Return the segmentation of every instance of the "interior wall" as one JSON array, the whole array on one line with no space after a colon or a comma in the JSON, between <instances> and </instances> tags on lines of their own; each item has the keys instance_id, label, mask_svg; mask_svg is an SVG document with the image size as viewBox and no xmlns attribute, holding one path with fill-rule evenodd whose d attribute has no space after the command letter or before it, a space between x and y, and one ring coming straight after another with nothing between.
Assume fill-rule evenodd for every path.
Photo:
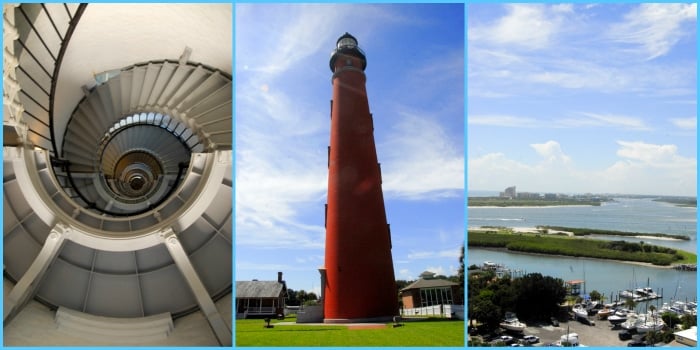
<instances>
[{"instance_id":1,"label":"interior wall","mask_svg":"<svg viewBox=\"0 0 700 350\"><path fill-rule=\"evenodd\" d=\"M106 344L57 327L54 320L55 312L32 299L23 309L4 329L3 346L66 346L83 345L88 346L111 345L123 345L121 344ZM215 346L219 345L204 316L201 312L196 312L174 320L174 330L166 339L138 345L161 346ZM231 328L232 320L232 295L229 294L216 302L217 309L227 323ZM12 283L3 278L5 299L13 287Z\"/></svg>"}]
</instances>

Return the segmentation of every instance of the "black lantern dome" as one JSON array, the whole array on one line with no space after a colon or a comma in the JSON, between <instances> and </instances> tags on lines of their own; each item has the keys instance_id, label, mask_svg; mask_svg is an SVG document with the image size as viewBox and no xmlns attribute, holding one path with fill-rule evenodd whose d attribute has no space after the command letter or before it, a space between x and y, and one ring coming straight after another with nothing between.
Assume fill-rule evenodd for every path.
<instances>
[{"instance_id":1,"label":"black lantern dome","mask_svg":"<svg viewBox=\"0 0 700 350\"><path fill-rule=\"evenodd\" d=\"M339 54L343 54L350 55L360 58L362 61L362 69L364 70L366 67L366 58L364 53L359 47L357 43L357 39L353 36L347 32L337 39L335 50L331 54L329 65L332 72L334 72L335 62Z\"/></svg>"}]
</instances>

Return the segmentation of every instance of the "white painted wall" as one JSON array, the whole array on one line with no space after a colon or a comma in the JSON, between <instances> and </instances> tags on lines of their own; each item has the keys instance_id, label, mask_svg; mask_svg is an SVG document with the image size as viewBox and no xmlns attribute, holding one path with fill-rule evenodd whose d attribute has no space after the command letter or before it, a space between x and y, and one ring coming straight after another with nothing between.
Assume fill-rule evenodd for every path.
<instances>
[{"instance_id":1,"label":"white painted wall","mask_svg":"<svg viewBox=\"0 0 700 350\"><path fill-rule=\"evenodd\" d=\"M177 60L183 52L186 46L192 48L191 61L205 64L231 74L232 70L232 35L233 29L232 4L175 4L171 3L155 4L127 3L110 4L106 3L90 3L77 26L69 45L61 67L56 95L56 131L57 145L61 144L64 130L71 113L80 100L84 96L81 87L94 85L94 74L152 60L172 59Z\"/></svg>"},{"instance_id":2,"label":"white painted wall","mask_svg":"<svg viewBox=\"0 0 700 350\"><path fill-rule=\"evenodd\" d=\"M116 345L121 344L105 344L66 330L57 328L54 318L55 313L43 305L33 300L4 328L3 346L70 346L79 345L83 346ZM139 345L165 346L219 346L202 312L196 312L184 317L179 318L174 321L174 329L167 339ZM231 328L232 316L232 297L230 293L216 303L217 309ZM3 278L5 298L13 286L12 283Z\"/></svg>"}]
</instances>

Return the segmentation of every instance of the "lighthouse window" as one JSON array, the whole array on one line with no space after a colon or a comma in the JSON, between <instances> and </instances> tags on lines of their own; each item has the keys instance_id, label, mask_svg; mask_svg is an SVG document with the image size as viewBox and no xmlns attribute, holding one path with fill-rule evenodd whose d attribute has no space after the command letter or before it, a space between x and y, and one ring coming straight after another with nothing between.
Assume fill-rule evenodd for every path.
<instances>
[{"instance_id":1,"label":"lighthouse window","mask_svg":"<svg viewBox=\"0 0 700 350\"><path fill-rule=\"evenodd\" d=\"M345 64L346 62L346 66L352 66L352 60L350 59L346 59Z\"/></svg>"},{"instance_id":2,"label":"lighthouse window","mask_svg":"<svg viewBox=\"0 0 700 350\"><path fill-rule=\"evenodd\" d=\"M356 41L351 38L342 38L338 43L338 48L344 47L348 47L351 48L355 46L356 46Z\"/></svg>"}]
</instances>

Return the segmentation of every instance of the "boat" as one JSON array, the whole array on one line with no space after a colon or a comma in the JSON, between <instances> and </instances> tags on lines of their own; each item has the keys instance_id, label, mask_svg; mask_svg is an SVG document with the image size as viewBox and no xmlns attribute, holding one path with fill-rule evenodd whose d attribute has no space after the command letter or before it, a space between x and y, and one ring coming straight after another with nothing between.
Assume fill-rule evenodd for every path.
<instances>
[{"instance_id":1,"label":"boat","mask_svg":"<svg viewBox=\"0 0 700 350\"><path fill-rule=\"evenodd\" d=\"M579 335L576 333L567 333L569 334L562 335L560 338L559 342L559 346L563 346L568 343L569 346L578 346L580 345L579 340Z\"/></svg>"},{"instance_id":2,"label":"boat","mask_svg":"<svg viewBox=\"0 0 700 350\"><path fill-rule=\"evenodd\" d=\"M620 326L622 328L631 331L636 330L638 326L642 325L644 322L644 320L640 318L635 314L630 314L625 322L621 323Z\"/></svg>"},{"instance_id":3,"label":"boat","mask_svg":"<svg viewBox=\"0 0 700 350\"><path fill-rule=\"evenodd\" d=\"M673 301L672 304L664 303L660 310L663 314L663 312L671 312L676 314L680 316L687 315L696 316L697 314L696 307L697 309L697 304L693 302L688 302L688 303L680 301Z\"/></svg>"},{"instance_id":4,"label":"boat","mask_svg":"<svg viewBox=\"0 0 700 350\"><path fill-rule=\"evenodd\" d=\"M640 318L641 322L637 326L637 332L644 333L654 331L658 331L662 330L665 326L665 322L657 315L648 314L644 316L646 317Z\"/></svg>"},{"instance_id":5,"label":"boat","mask_svg":"<svg viewBox=\"0 0 700 350\"><path fill-rule=\"evenodd\" d=\"M520 322L516 316L516 314L511 312L506 312L506 316L504 320L498 325L507 330L515 332L523 332L526 327L527 327L525 323Z\"/></svg>"},{"instance_id":6,"label":"boat","mask_svg":"<svg viewBox=\"0 0 700 350\"><path fill-rule=\"evenodd\" d=\"M614 312L611 308L607 307L605 307L597 312L597 317L602 320L603 320L607 319L610 315L614 314Z\"/></svg>"},{"instance_id":7,"label":"boat","mask_svg":"<svg viewBox=\"0 0 700 350\"><path fill-rule=\"evenodd\" d=\"M620 316L616 314L614 314L609 316L608 315L607 320L613 325L619 325L626 321L628 317L624 316Z\"/></svg>"},{"instance_id":8,"label":"boat","mask_svg":"<svg viewBox=\"0 0 700 350\"><path fill-rule=\"evenodd\" d=\"M631 290L624 290L619 293L620 297L626 299L632 299L636 301L638 301L644 297L635 291Z\"/></svg>"},{"instance_id":9,"label":"boat","mask_svg":"<svg viewBox=\"0 0 700 350\"><path fill-rule=\"evenodd\" d=\"M576 318L586 318L586 320L588 316L588 312L584 306L579 304L576 304L572 309Z\"/></svg>"}]
</instances>

